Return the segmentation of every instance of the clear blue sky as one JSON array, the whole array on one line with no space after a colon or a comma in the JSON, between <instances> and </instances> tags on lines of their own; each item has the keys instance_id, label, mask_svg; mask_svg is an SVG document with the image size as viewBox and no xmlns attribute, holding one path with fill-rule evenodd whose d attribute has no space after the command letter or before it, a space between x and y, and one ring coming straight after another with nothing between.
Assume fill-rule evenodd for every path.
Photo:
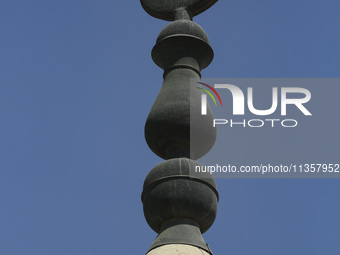
<instances>
[{"instance_id":1,"label":"clear blue sky","mask_svg":"<svg viewBox=\"0 0 340 255\"><path fill-rule=\"evenodd\" d=\"M0 255L80 255L144 254L156 235L148 226L144 219L140 197L144 179L149 170L162 160L149 151L144 139L144 122L162 84L162 71L152 62L150 53L158 34L167 22L155 19L146 14L138 1L87 1L3 0L0 4L0 202ZM215 53L215 60L202 74L206 77L340 77L340 71L340 2L335 0L241 1L228 0L220 2L194 20L206 30ZM301 255L340 254L340 189L339 180L239 180L218 179L217 183L220 194L218 215L214 225L204 236L215 254Z\"/></svg>"}]
</instances>

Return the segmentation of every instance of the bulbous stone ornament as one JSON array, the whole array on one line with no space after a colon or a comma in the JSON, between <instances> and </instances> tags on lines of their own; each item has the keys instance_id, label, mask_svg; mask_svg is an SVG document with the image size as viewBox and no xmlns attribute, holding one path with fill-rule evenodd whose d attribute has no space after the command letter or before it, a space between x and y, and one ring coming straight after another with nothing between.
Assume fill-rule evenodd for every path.
<instances>
[{"instance_id":1,"label":"bulbous stone ornament","mask_svg":"<svg viewBox=\"0 0 340 255\"><path fill-rule=\"evenodd\" d=\"M141 0L141 3L145 11L150 15L156 18L170 21L174 20L174 10L182 7L187 8L189 13L191 13L192 17L193 17L203 12L215 4L219 0Z\"/></svg>"},{"instance_id":2,"label":"bulbous stone ornament","mask_svg":"<svg viewBox=\"0 0 340 255\"><path fill-rule=\"evenodd\" d=\"M200 114L201 104L200 106L202 91L196 88L200 79L200 71L209 65L213 58L213 51L209 44L208 37L203 29L197 24L192 21L185 18L186 9L182 9L176 11L183 14L178 17L185 17L169 24L160 32L155 46L152 51L152 57L155 63L160 67L164 69L164 82L162 88L157 97L148 116L145 127L145 138L151 150L160 157L164 159L183 157L197 159L203 156L211 149L216 139L216 128L212 126L214 117L210 108L207 109L207 115L203 116Z\"/></svg>"},{"instance_id":3,"label":"bulbous stone ornament","mask_svg":"<svg viewBox=\"0 0 340 255\"><path fill-rule=\"evenodd\" d=\"M208 66L213 61L213 51L209 44L209 40L204 30L195 22L188 20L177 20L165 26L158 36L156 43L152 51L152 57L154 62L160 67L165 70L177 67L181 64L183 68L190 67L200 75L200 71ZM193 58L198 66L192 64L188 58Z\"/></svg>"},{"instance_id":4,"label":"bulbous stone ornament","mask_svg":"<svg viewBox=\"0 0 340 255\"><path fill-rule=\"evenodd\" d=\"M195 161L185 158L177 158L162 162L155 166L149 173L144 181L142 199L145 217L149 225L155 232L159 233L164 222L176 218L184 218L193 220L198 223L201 232L203 233L208 230L215 220L217 209L218 194L215 181L212 175L208 172L204 173L195 171L196 167L201 168L203 165Z\"/></svg>"},{"instance_id":5,"label":"bulbous stone ornament","mask_svg":"<svg viewBox=\"0 0 340 255\"><path fill-rule=\"evenodd\" d=\"M203 116L200 114L201 98L202 91L195 88L190 89L190 78L199 80L198 74L192 70L188 69L174 69L167 74L161 90L155 101L147 119L145 127L145 138L151 150L157 155L164 159L168 159L181 157L185 157L195 159L200 158L208 152L214 144L216 137L216 128L212 126L214 116L209 106L207 109L207 115Z\"/></svg>"},{"instance_id":6,"label":"bulbous stone ornament","mask_svg":"<svg viewBox=\"0 0 340 255\"><path fill-rule=\"evenodd\" d=\"M209 248L204 241L201 234L208 230L215 220L217 210L218 194L215 181L213 177L210 173L195 172L195 167L202 167L202 164L186 158L178 158L165 161L157 165L150 171L145 180L143 187L142 199L145 218L151 228L159 234L151 246L149 250L167 244L175 243L180 244L190 244L200 248L209 252Z\"/></svg>"}]
</instances>

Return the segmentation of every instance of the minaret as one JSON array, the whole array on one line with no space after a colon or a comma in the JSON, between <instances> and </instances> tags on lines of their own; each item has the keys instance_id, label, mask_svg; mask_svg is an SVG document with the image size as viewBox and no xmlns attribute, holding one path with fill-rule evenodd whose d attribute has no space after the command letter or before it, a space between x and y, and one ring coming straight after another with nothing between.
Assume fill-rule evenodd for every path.
<instances>
[{"instance_id":1,"label":"minaret","mask_svg":"<svg viewBox=\"0 0 340 255\"><path fill-rule=\"evenodd\" d=\"M218 0L140 0L145 12L156 18L171 21L160 33L152 52L152 58L155 63L164 70L164 81L161 89L153 105L145 124L145 137L148 145L154 153L165 160L153 168L148 174L144 182L142 198L145 219L149 225L158 235L148 250L147 255L159 255L188 254L193 255L212 254L211 250L202 237L202 233L206 232L214 222L217 211L218 194L214 177L208 173L195 173L195 166L203 166L195 160L205 155L212 147L216 139L216 128L212 126L213 115L209 106L207 109L207 115L200 115L202 90L196 89L201 76L200 72L211 63L213 56L213 51L209 44L208 38L204 30L197 24L193 22L192 18L211 7Z\"/></svg>"}]
</instances>

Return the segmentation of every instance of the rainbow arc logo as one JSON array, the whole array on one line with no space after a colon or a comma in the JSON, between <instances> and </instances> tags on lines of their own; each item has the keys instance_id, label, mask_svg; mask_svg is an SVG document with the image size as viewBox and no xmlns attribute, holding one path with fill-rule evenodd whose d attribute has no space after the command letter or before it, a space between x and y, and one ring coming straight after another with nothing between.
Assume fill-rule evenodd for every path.
<instances>
[{"instance_id":1,"label":"rainbow arc logo","mask_svg":"<svg viewBox=\"0 0 340 255\"><path fill-rule=\"evenodd\" d=\"M200 84L210 89L217 97L222 107L222 102L220 97L216 90L211 86L207 84L201 82L197 82ZM213 100L215 104L216 105L217 105L216 101L214 97L209 90L199 87L197 87L197 88L202 90L208 94Z\"/></svg>"},{"instance_id":2,"label":"rainbow arc logo","mask_svg":"<svg viewBox=\"0 0 340 255\"><path fill-rule=\"evenodd\" d=\"M207 89L204 88L198 87L197 88L204 91L205 92L211 97L214 102L214 103L217 107L217 103L215 98L212 93L208 90L209 88L214 94L215 94L219 101L221 106L222 106L222 102L220 97L216 90L211 86L205 83L200 82L196 82L206 87ZM208 114L207 113L207 109L206 104L207 106L207 96L206 94L202 94L201 98L202 104L201 114L204 115Z\"/></svg>"}]
</instances>

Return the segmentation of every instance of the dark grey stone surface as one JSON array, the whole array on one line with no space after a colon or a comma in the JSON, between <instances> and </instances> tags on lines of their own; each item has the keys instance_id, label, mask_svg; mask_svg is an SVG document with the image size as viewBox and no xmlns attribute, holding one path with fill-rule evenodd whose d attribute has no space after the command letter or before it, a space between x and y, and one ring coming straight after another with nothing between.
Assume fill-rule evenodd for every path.
<instances>
[{"instance_id":1,"label":"dark grey stone surface","mask_svg":"<svg viewBox=\"0 0 340 255\"><path fill-rule=\"evenodd\" d=\"M215 4L219 0L141 0L141 3L145 11L153 17L169 21L174 20L174 11L179 8L183 7L187 8L191 15L195 16L203 12Z\"/></svg>"},{"instance_id":2,"label":"dark grey stone surface","mask_svg":"<svg viewBox=\"0 0 340 255\"><path fill-rule=\"evenodd\" d=\"M211 124L214 117L209 106L207 108L207 115L200 115L202 90L197 89L201 76L200 72L210 64L213 59L213 51L209 44L209 40L204 30L197 24L192 21L192 17L204 11L218 1L214 0L179 0L175 1L159 0L141 0L143 8L151 15L157 18L174 21L167 25L160 33L152 52L152 57L155 63L164 70L164 81L161 89L151 109L145 124L145 137L148 145L155 154L166 160L153 168L146 177L143 188L142 199L145 218L150 227L159 234L149 250L167 244L186 244L196 246L212 254L201 235L210 228L215 219L217 211L218 194L213 176L208 173L193 174L195 166L202 165L191 159L197 159L205 155L214 145L216 138L216 129Z\"/></svg>"},{"instance_id":3,"label":"dark grey stone surface","mask_svg":"<svg viewBox=\"0 0 340 255\"><path fill-rule=\"evenodd\" d=\"M205 155L212 147L216 139L216 128L209 125L214 117L209 106L207 113L204 117L199 114L200 110L200 103L202 91L196 89L197 84L193 84L193 80L199 81L201 76L200 71L209 65L213 58L213 51L209 44L209 40L204 30L197 24L192 21L185 18L185 15L178 15L179 18L184 17L169 24L160 32L155 46L152 51L152 57L155 63L164 70L164 82L162 88L153 105L146 122L145 129L145 134L146 140L151 150L163 159L167 159L179 157L185 157L197 159ZM191 143L190 147L190 141L199 141L199 143Z\"/></svg>"},{"instance_id":4,"label":"dark grey stone surface","mask_svg":"<svg viewBox=\"0 0 340 255\"><path fill-rule=\"evenodd\" d=\"M217 209L218 195L214 178L208 173L201 173L193 174L195 166L202 166L200 163L186 158L178 158L165 161L156 166L150 171L145 180L143 188L142 198L144 213L146 219L149 225L155 232L159 233L164 222L176 218L190 219L195 221L198 225L202 233L208 230L215 220Z\"/></svg>"}]
</instances>

